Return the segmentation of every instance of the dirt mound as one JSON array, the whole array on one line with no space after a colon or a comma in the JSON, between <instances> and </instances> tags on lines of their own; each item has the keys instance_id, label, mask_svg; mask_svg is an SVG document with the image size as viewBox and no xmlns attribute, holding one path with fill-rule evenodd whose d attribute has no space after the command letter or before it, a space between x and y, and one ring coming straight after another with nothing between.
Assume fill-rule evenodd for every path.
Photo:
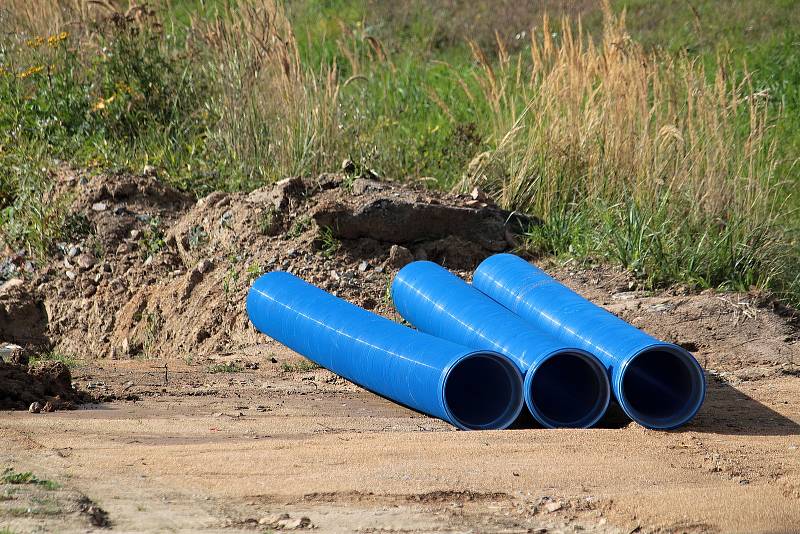
<instances>
[{"instance_id":1,"label":"dirt mound","mask_svg":"<svg viewBox=\"0 0 800 534\"><path fill-rule=\"evenodd\" d=\"M431 259L465 276L483 257L512 247L517 233L536 221L498 209L477 192L471 196L448 195L368 179L329 174L314 178L291 178L247 194L216 192L196 201L148 176L65 177L59 193L73 197L74 218L83 222L86 230L60 246L60 252L52 262L26 278L13 278L0 286L0 338L36 351L52 350L77 358L178 358L218 357L248 350L264 339L250 325L245 312L245 295L253 279L270 270L286 270L363 307L397 319L386 292L395 271L413 259ZM624 271L604 269L549 269L566 283L638 326L698 353L704 365L734 380L751 380L796 372L797 326L767 309L759 296L680 293L650 296L635 290L635 281ZM697 328L704 328L717 343L710 352L706 336L697 336ZM735 316L733 323L719 318Z\"/></svg>"},{"instance_id":2,"label":"dirt mound","mask_svg":"<svg viewBox=\"0 0 800 534\"><path fill-rule=\"evenodd\" d=\"M338 174L328 174L315 178L290 178L248 194L216 192L196 201L158 181L154 176L107 175L86 177L64 175L58 188L61 195L72 195L73 218L84 227L71 242L61 243L59 257L28 280L14 279L6 296L0 295L0 317L14 318L0 323L4 339L27 346L54 347L66 354L82 358L182 357L231 352L253 344L259 339L247 319L243 301L252 279L269 270L285 269L368 309L391 314L386 290L394 271L412 259L429 258L454 269L470 269L489 254L512 247L515 234L531 221L500 209L476 197L448 195Z\"/></svg>"},{"instance_id":3,"label":"dirt mound","mask_svg":"<svg viewBox=\"0 0 800 534\"><path fill-rule=\"evenodd\" d=\"M48 411L59 409L72 408L78 403L88 400L86 396L73 389L70 371L62 362L54 361L41 361L31 367L0 362L0 409L28 409L32 403L39 403L39 408Z\"/></svg>"}]
</instances>

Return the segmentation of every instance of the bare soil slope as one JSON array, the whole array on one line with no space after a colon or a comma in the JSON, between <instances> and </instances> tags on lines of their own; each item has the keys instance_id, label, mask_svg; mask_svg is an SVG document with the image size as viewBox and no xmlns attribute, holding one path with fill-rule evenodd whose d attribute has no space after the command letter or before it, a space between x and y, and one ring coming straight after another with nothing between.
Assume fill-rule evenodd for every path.
<instances>
[{"instance_id":1,"label":"bare soil slope","mask_svg":"<svg viewBox=\"0 0 800 534\"><path fill-rule=\"evenodd\" d=\"M521 220L477 198L448 196L335 174L312 180L291 179L248 195L215 193L197 201L162 185L154 176L82 176L65 172L58 192L71 195L90 232L63 246L63 253L48 267L26 274L24 258L10 257L12 281L0 286L0 340L24 345L30 352L51 351L78 359L67 395L88 394L106 402L54 413L0 412L0 465L11 469L0 480L0 526L19 532L101 530L125 532L265 531L314 528L322 532L795 532L800 524L800 332L791 311L759 295L673 290L656 293L639 291L629 274L615 269L551 268L565 283L639 327L693 351L709 373L709 397L695 421L673 433L647 431L613 412L598 430L521 429L503 432L457 432L446 424L400 408L314 366L252 329L243 310L248 282L267 269L287 269L362 306L396 319L385 292L396 269L415 257L436 260L464 276L486 255L512 247ZM6 362L0 381L0 399L24 367ZM55 484L24 481L11 475L27 472ZM47 394L28 386L26 400Z\"/></svg>"}]
</instances>

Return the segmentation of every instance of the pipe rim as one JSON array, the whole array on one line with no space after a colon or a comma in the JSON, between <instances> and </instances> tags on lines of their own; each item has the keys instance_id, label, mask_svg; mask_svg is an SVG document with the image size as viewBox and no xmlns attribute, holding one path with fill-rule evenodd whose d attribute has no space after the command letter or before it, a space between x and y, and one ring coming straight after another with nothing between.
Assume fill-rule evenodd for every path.
<instances>
[{"instance_id":1,"label":"pipe rim","mask_svg":"<svg viewBox=\"0 0 800 534\"><path fill-rule=\"evenodd\" d=\"M605 415L611 400L611 387L606 369L600 361L589 352L575 348L568 348L555 351L547 355L530 368L525 374L524 389L525 403L534 419L546 428L588 428L593 426ZM600 385L601 392L600 397L589 412L584 416L569 423L559 422L543 414L536 406L533 399L532 387L535 373L548 361L554 358L565 356L577 357L585 363L589 364Z\"/></svg>"},{"instance_id":2,"label":"pipe rim","mask_svg":"<svg viewBox=\"0 0 800 534\"><path fill-rule=\"evenodd\" d=\"M522 387L523 379L522 373L512 360L502 354L490 351L473 351L460 356L449 364L442 375L440 387L440 397L443 410L452 424L462 430L504 430L513 424L519 416L524 406ZM503 411L489 423L479 424L470 424L457 417L449 405L447 399L446 391L449 379L454 371L464 362L477 359L486 359L496 363L505 371L511 384L510 401Z\"/></svg>"},{"instance_id":3,"label":"pipe rim","mask_svg":"<svg viewBox=\"0 0 800 534\"><path fill-rule=\"evenodd\" d=\"M661 343L648 346L637 352L623 363L615 374L615 391L618 402L625 413L635 422L647 428L658 430L670 430L682 426L691 420L697 414L705 399L707 385L703 369L691 353L679 346L668 343ZM664 352L677 357L689 372L691 384L691 395L684 408L677 414L670 417L648 417L633 407L626 396L624 387L626 374L631 368L632 363L641 357L654 352Z\"/></svg>"}]
</instances>

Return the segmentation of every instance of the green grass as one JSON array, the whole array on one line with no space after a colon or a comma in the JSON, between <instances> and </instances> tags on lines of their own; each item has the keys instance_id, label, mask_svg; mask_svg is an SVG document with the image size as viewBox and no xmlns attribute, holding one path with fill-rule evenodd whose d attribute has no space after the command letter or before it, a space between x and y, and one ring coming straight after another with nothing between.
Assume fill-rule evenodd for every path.
<instances>
[{"instance_id":1,"label":"green grass","mask_svg":"<svg viewBox=\"0 0 800 534\"><path fill-rule=\"evenodd\" d=\"M220 373L234 373L243 371L243 367L235 362L228 362L226 363L216 364L208 367L208 372L213 374Z\"/></svg>"},{"instance_id":2,"label":"green grass","mask_svg":"<svg viewBox=\"0 0 800 534\"><path fill-rule=\"evenodd\" d=\"M629 145L598 171L595 158L612 152L599 127L580 119L561 132L558 123L585 95L553 92L551 109L525 110L545 82L526 78L531 70L531 27L541 43L544 12L578 18L596 43L603 35L603 17L598 4L503 0L456 3L440 0L395 3L372 0L298 0L260 19L234 2L190 0L162 4L153 20L115 24L99 22L70 25L70 34L56 34L48 20L26 20L18 0L11 0L10 15L0 22L0 241L45 261L57 242L80 239L92 231L78 215L67 213L68 199L52 202L53 174L62 161L95 173L155 169L160 179L201 197L212 190L248 190L291 176L337 171L343 159L353 160L357 171L451 190L482 184L503 206L529 212L545 221L531 230L526 246L532 251L587 262L613 262L633 270L645 285L767 289L790 302L800 303L800 262L797 158L800 148L800 12L789 0L660 2L612 0L614 11L627 10L627 32L647 50L656 51L668 85L677 111L654 116L653 153L678 145L659 145L661 132L676 132L686 150L687 165L676 155L665 167L626 166L636 155ZM736 157L755 150L748 179L759 183L758 200L739 195L729 205L707 211L686 200L701 184L703 167L736 182L741 172ZM757 94L769 120L757 142L748 144L752 115L741 106L729 114L722 98L700 102L714 109L692 124L686 104L688 79L703 93L719 79L729 93ZM157 254L165 245L159 219L153 219L139 241L143 256ZM645 184L672 180L691 168L696 180L666 194ZM599 171L612 187L601 195L576 187ZM275 232L275 213L266 210L257 221L262 234ZM289 237L311 229L311 219L300 217L289 223ZM555 47L570 39L558 24L548 30ZM339 244L322 230L322 254L331 256ZM224 281L226 294L237 288L239 272L232 267ZM713 144L724 140L734 158L714 156ZM612 118L604 123L624 134L630 123ZM201 247L208 236L198 227L190 247ZM260 9L268 4L251 0L248 5Z\"/></svg>"},{"instance_id":3,"label":"green grass","mask_svg":"<svg viewBox=\"0 0 800 534\"><path fill-rule=\"evenodd\" d=\"M332 229L329 227L321 227L319 231L317 238L319 244L319 248L323 256L323 257L330 258L339 250L341 243L335 236Z\"/></svg>"},{"instance_id":4,"label":"green grass","mask_svg":"<svg viewBox=\"0 0 800 534\"><path fill-rule=\"evenodd\" d=\"M33 366L38 363L44 361L59 361L69 368L75 368L78 364L78 360L68 355L55 351L38 354L29 359L29 366Z\"/></svg>"},{"instance_id":5,"label":"green grass","mask_svg":"<svg viewBox=\"0 0 800 534\"><path fill-rule=\"evenodd\" d=\"M309 360L300 360L293 362L287 362L285 361L281 363L281 371L288 373L297 373L308 372L320 368L320 366L313 362Z\"/></svg>"},{"instance_id":6,"label":"green grass","mask_svg":"<svg viewBox=\"0 0 800 534\"><path fill-rule=\"evenodd\" d=\"M16 485L27 484L31 484L40 486L48 490L55 490L61 487L59 484L53 481L38 478L31 472L18 472L11 468L7 468L0 477L0 483Z\"/></svg>"}]
</instances>

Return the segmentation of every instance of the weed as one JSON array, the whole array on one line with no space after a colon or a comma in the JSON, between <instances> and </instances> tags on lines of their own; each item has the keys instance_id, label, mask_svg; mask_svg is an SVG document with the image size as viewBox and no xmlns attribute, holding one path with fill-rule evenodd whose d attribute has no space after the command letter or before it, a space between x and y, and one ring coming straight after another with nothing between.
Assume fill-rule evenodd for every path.
<instances>
[{"instance_id":1,"label":"weed","mask_svg":"<svg viewBox=\"0 0 800 534\"><path fill-rule=\"evenodd\" d=\"M209 373L234 373L243 371L242 366L234 362L228 362L226 363L216 364L209 367L208 370Z\"/></svg>"},{"instance_id":2,"label":"weed","mask_svg":"<svg viewBox=\"0 0 800 534\"><path fill-rule=\"evenodd\" d=\"M309 360L299 360L294 362L287 362L285 361L281 363L281 371L289 373L297 373L308 372L320 368L319 365Z\"/></svg>"},{"instance_id":3,"label":"weed","mask_svg":"<svg viewBox=\"0 0 800 534\"><path fill-rule=\"evenodd\" d=\"M236 288L239 278L239 272L234 266L230 266L226 272L223 278L223 290L226 296L226 297L230 297L232 293Z\"/></svg>"},{"instance_id":4,"label":"weed","mask_svg":"<svg viewBox=\"0 0 800 534\"><path fill-rule=\"evenodd\" d=\"M62 510L58 505L54 505L50 505L35 507L15 507L3 510L3 513L9 516L14 517L39 516L53 516L62 514Z\"/></svg>"},{"instance_id":5,"label":"weed","mask_svg":"<svg viewBox=\"0 0 800 534\"><path fill-rule=\"evenodd\" d=\"M6 468L0 478L0 482L7 484L32 484L41 486L48 490L55 490L61 486L56 482L44 479L40 479L31 472L18 472L11 468Z\"/></svg>"},{"instance_id":6,"label":"weed","mask_svg":"<svg viewBox=\"0 0 800 534\"><path fill-rule=\"evenodd\" d=\"M50 352L38 354L33 356L29 359L29 366L33 366L42 361L59 361L69 368L77 368L78 362L75 358L57 351L50 351Z\"/></svg>"},{"instance_id":7,"label":"weed","mask_svg":"<svg viewBox=\"0 0 800 534\"><path fill-rule=\"evenodd\" d=\"M264 269L258 261L254 261L248 266L246 270L247 280L248 284L249 284L264 273Z\"/></svg>"},{"instance_id":8,"label":"weed","mask_svg":"<svg viewBox=\"0 0 800 534\"><path fill-rule=\"evenodd\" d=\"M331 228L326 226L319 229L319 232L317 238L320 250L324 257L331 257L338 251L341 246L341 242L336 238Z\"/></svg>"},{"instance_id":9,"label":"weed","mask_svg":"<svg viewBox=\"0 0 800 534\"><path fill-rule=\"evenodd\" d=\"M190 229L188 239L189 249L192 250L199 248L205 244L208 240L208 236L203 226L199 225L193 225Z\"/></svg>"},{"instance_id":10,"label":"weed","mask_svg":"<svg viewBox=\"0 0 800 534\"><path fill-rule=\"evenodd\" d=\"M151 217L139 241L139 245L143 259L149 256L154 256L164 248L165 244L165 238L159 217Z\"/></svg>"},{"instance_id":11,"label":"weed","mask_svg":"<svg viewBox=\"0 0 800 534\"><path fill-rule=\"evenodd\" d=\"M259 231L262 235L271 235L275 232L277 213L274 206L270 205L260 213L257 224Z\"/></svg>"},{"instance_id":12,"label":"weed","mask_svg":"<svg viewBox=\"0 0 800 534\"><path fill-rule=\"evenodd\" d=\"M307 230L311 227L311 221L310 217L306 216L300 216L295 218L287 234L288 238L297 238Z\"/></svg>"}]
</instances>

